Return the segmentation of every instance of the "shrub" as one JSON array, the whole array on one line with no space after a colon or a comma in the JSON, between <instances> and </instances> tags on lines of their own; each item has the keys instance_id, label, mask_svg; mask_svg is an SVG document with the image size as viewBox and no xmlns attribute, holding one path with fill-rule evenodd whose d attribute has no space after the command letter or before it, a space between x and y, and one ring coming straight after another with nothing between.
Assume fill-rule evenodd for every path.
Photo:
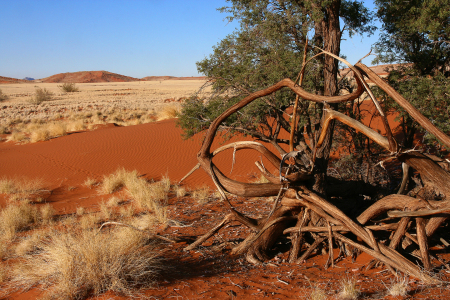
<instances>
[{"instance_id":1,"label":"shrub","mask_svg":"<svg viewBox=\"0 0 450 300\"><path fill-rule=\"evenodd\" d=\"M88 231L61 233L55 233L49 240L41 243L41 252L37 255L28 255L15 271L11 283L18 288L29 288L37 286L47 290L49 298L66 299L79 299L91 295L97 296L107 291L111 291L131 296L140 288L147 288L153 285L155 276L161 266L156 242L150 241L142 234L127 228L119 228L111 232L99 234L95 231Z\"/></svg>"},{"instance_id":2,"label":"shrub","mask_svg":"<svg viewBox=\"0 0 450 300\"><path fill-rule=\"evenodd\" d=\"M53 96L53 93L48 90L44 88L45 89L40 88L36 88L35 95L30 99L30 103L37 105L41 104L43 102L52 100Z\"/></svg>"},{"instance_id":3,"label":"shrub","mask_svg":"<svg viewBox=\"0 0 450 300\"><path fill-rule=\"evenodd\" d=\"M80 88L76 87L75 83L65 83L62 85L58 86L62 91L67 93L78 92Z\"/></svg>"},{"instance_id":4,"label":"shrub","mask_svg":"<svg viewBox=\"0 0 450 300\"><path fill-rule=\"evenodd\" d=\"M0 102L2 102L8 100L9 97L5 94L4 95L1 89L0 90Z\"/></svg>"}]
</instances>

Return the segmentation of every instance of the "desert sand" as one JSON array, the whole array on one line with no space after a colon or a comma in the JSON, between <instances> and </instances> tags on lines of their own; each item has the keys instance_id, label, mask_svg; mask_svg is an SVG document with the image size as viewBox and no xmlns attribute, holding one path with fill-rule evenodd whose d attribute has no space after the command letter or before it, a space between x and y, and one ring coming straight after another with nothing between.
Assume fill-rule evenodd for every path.
<instances>
[{"instance_id":1,"label":"desert sand","mask_svg":"<svg viewBox=\"0 0 450 300\"><path fill-rule=\"evenodd\" d=\"M165 236L180 238L181 242L168 245L164 254L165 264L170 267L161 273L154 288L143 291L145 296L157 299L308 299L316 287L325 290L328 298L334 299L338 296L341 279L348 278L355 279L364 299L396 299L387 295L386 288L394 281L394 277L383 269L365 270L364 266L372 259L363 253L353 262L350 257L337 262L335 268L323 269L327 256L317 254L299 266L286 263L287 253L281 246L268 263L262 266L252 266L242 257L234 258L229 256L229 247L222 242L240 238L248 229L240 227L224 231L222 235L216 235L199 248L185 253L183 248L211 227L227 213L226 208L217 198L204 204L199 203L188 194L183 197L169 196L168 205L169 218L183 225L172 225L160 228L158 233ZM107 175L122 167L128 170L135 170L148 180L158 180L167 175L173 183L177 182L197 164L196 156L202 141L203 133L189 140L183 140L175 119L161 121L124 127L109 123L91 131L83 130L46 141L24 144L0 141L0 177L42 179L49 195L44 201L54 206L60 219L75 214L77 208L82 207L89 211L98 211L100 203L111 195L100 195L97 190L82 185L88 177L100 181ZM135 102L150 109L148 102L155 100L155 104L163 106L165 99L177 99L188 96L205 82L200 80L184 81L169 80L160 82L99 83L79 84L81 92L74 95L62 95L47 105L82 107L82 111L95 103L112 103L125 107ZM4 93L13 95L3 106L3 118L14 110L20 114L27 110L20 108L27 105L25 100L34 89L34 84L0 85ZM252 151L238 151L231 178L242 181L253 181L258 178L257 169L253 163L261 158ZM449 289L424 286L415 279L407 278L409 290L408 299L448 299L450 295ZM266 199L250 199L232 198L233 203L240 210L254 216L268 213L272 203ZM189 191L203 186L213 187L212 181L203 170L197 170L183 183ZM229 174L232 166L232 149L217 156L214 162L224 173ZM42 290L35 288L29 291L13 293L8 299L32 299L43 296ZM125 299L118 295L108 293L97 299ZM58 92L57 84L42 83L38 85ZM7 195L0 194L0 206L5 207L8 203ZM214 148L220 146L224 141L215 141ZM234 140L243 139L238 136Z\"/></svg>"}]
</instances>

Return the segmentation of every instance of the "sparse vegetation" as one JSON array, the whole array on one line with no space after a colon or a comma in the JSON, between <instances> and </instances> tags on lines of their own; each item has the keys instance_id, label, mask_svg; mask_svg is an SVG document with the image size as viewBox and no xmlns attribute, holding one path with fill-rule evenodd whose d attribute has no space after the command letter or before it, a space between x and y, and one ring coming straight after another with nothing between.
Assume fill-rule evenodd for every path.
<instances>
[{"instance_id":1,"label":"sparse vegetation","mask_svg":"<svg viewBox=\"0 0 450 300\"><path fill-rule=\"evenodd\" d=\"M359 298L360 292L356 285L356 280L353 278L346 278L341 281L341 290L339 294L339 299L346 300L355 300Z\"/></svg>"},{"instance_id":2,"label":"sparse vegetation","mask_svg":"<svg viewBox=\"0 0 450 300\"><path fill-rule=\"evenodd\" d=\"M78 92L79 90L79 88L74 84L76 83L63 83L62 85L58 86L63 92L69 93Z\"/></svg>"},{"instance_id":3,"label":"sparse vegetation","mask_svg":"<svg viewBox=\"0 0 450 300\"><path fill-rule=\"evenodd\" d=\"M45 224L48 224L52 222L53 218L56 213L56 211L51 204L48 203L40 207L40 221Z\"/></svg>"},{"instance_id":4,"label":"sparse vegetation","mask_svg":"<svg viewBox=\"0 0 450 300\"><path fill-rule=\"evenodd\" d=\"M89 188L91 189L97 184L97 180L93 179L95 178L88 177L84 182L83 184L84 186Z\"/></svg>"},{"instance_id":5,"label":"sparse vegetation","mask_svg":"<svg viewBox=\"0 0 450 300\"><path fill-rule=\"evenodd\" d=\"M157 120L159 121L172 118L177 118L181 111L181 107L178 105L166 105L168 106L164 106L157 114Z\"/></svg>"},{"instance_id":6,"label":"sparse vegetation","mask_svg":"<svg viewBox=\"0 0 450 300\"><path fill-rule=\"evenodd\" d=\"M30 103L35 105L39 105L44 102L52 100L54 94L50 91L45 88L41 88L37 87L35 91L35 95L29 100Z\"/></svg>"},{"instance_id":7,"label":"sparse vegetation","mask_svg":"<svg viewBox=\"0 0 450 300\"><path fill-rule=\"evenodd\" d=\"M326 290L321 289L318 285L316 285L312 287L312 290L310 294L309 295L308 299L311 300L325 300L327 299L327 295L325 291Z\"/></svg>"},{"instance_id":8,"label":"sparse vegetation","mask_svg":"<svg viewBox=\"0 0 450 300\"><path fill-rule=\"evenodd\" d=\"M42 194L45 193L43 180L39 179L15 178L13 179L4 177L0 179L0 193L10 195L9 200L12 201L21 201L19 200L28 201L32 201L39 202L38 199L42 199Z\"/></svg>"},{"instance_id":9,"label":"sparse vegetation","mask_svg":"<svg viewBox=\"0 0 450 300\"><path fill-rule=\"evenodd\" d=\"M208 202L210 198L210 190L208 186L204 186L192 192L192 197L197 200L200 204L204 204Z\"/></svg>"},{"instance_id":10,"label":"sparse vegetation","mask_svg":"<svg viewBox=\"0 0 450 300\"><path fill-rule=\"evenodd\" d=\"M35 206L25 203L21 203L17 205L9 205L0 212L0 234L7 240L11 240L15 238L17 232L22 230L31 225L37 222L39 216L38 211Z\"/></svg>"},{"instance_id":11,"label":"sparse vegetation","mask_svg":"<svg viewBox=\"0 0 450 300\"><path fill-rule=\"evenodd\" d=\"M400 296L403 297L407 295L408 293L408 278L405 276L398 276L395 280L391 282L390 286L386 287L388 288L388 294L394 297Z\"/></svg>"},{"instance_id":12,"label":"sparse vegetation","mask_svg":"<svg viewBox=\"0 0 450 300\"><path fill-rule=\"evenodd\" d=\"M158 258L158 244L154 241L150 241L141 233L125 228L119 228L109 232L98 234L94 231L87 231L63 233L55 232L48 241L43 241L40 245L39 255L26 255L25 260L15 268L12 284L20 288L29 288L37 286L47 290L49 297L61 299L78 299L86 297L88 294L99 295L107 291L111 291L131 296L141 288L147 288L153 285L156 273L162 267Z\"/></svg>"},{"instance_id":13,"label":"sparse vegetation","mask_svg":"<svg viewBox=\"0 0 450 300\"><path fill-rule=\"evenodd\" d=\"M3 93L1 89L0 90L0 102L2 102L8 100L9 97L5 94Z\"/></svg>"}]
</instances>

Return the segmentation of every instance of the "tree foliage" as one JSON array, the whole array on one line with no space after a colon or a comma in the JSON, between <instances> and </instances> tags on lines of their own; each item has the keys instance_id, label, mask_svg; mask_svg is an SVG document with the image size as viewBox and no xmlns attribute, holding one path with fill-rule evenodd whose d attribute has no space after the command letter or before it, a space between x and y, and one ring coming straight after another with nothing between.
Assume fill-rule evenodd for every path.
<instances>
[{"instance_id":1,"label":"tree foliage","mask_svg":"<svg viewBox=\"0 0 450 300\"><path fill-rule=\"evenodd\" d=\"M391 0L376 0L375 2L378 7L378 11L377 15L383 23L383 30L380 36L380 40L375 44L375 50L378 55L374 62L395 63L393 62L413 63L416 70L422 75L431 74L438 71L443 72L450 62L450 0L413 0L409 1Z\"/></svg>"},{"instance_id":2,"label":"tree foliage","mask_svg":"<svg viewBox=\"0 0 450 300\"><path fill-rule=\"evenodd\" d=\"M374 62L397 63L406 63L391 71L387 79L389 83L393 87L416 107L439 128L445 132L449 132L450 128L448 124L450 103L449 90L450 79L448 79L450 63L450 0L429 0L395 1L376 0L378 11L377 15L383 23L383 30L379 40L374 47L378 55ZM382 92L378 94L384 98L386 105L390 106L391 113L399 113L398 119L399 123L398 129L405 135L404 143L405 147L412 147L415 133L420 132L419 125L407 114ZM434 138L425 132L421 132L424 136L424 142L435 143Z\"/></svg>"},{"instance_id":3,"label":"tree foliage","mask_svg":"<svg viewBox=\"0 0 450 300\"><path fill-rule=\"evenodd\" d=\"M227 19L240 21L240 29L228 36L215 46L212 55L197 63L198 71L212 79L214 95L207 100L192 98L184 105L179 123L185 131L185 137L189 137L209 126L210 122L223 111L250 93L269 86L285 78L297 79L301 66L305 42L309 35L310 43L316 46L326 48L328 44L337 43L337 55L339 55L340 39L343 30L348 30L352 33L371 33L374 29L371 23L372 15L359 1L312 1L230 0L231 6L219 9L228 15ZM292 92L283 90L273 95L257 101L235 116L228 119L222 128L239 131L276 145L287 143L287 140L280 139L278 134L281 128L290 132L290 124L285 111L288 106L292 105L295 98ZM334 80L337 76L337 62L332 60L331 68L323 58L310 65L302 85L306 89L314 93L327 94L327 88L324 83L324 74L332 69ZM320 107L306 103L301 103L299 110L301 117L299 128L305 127L313 131L320 119ZM334 18L336 13L346 23L342 29L337 25L337 42L329 37L330 27L327 22ZM303 134L299 133L296 137L296 146L303 140ZM307 53L308 58L314 54L314 50L310 47ZM330 10L337 7L337 12ZM328 93L335 94L336 90Z\"/></svg>"}]
</instances>

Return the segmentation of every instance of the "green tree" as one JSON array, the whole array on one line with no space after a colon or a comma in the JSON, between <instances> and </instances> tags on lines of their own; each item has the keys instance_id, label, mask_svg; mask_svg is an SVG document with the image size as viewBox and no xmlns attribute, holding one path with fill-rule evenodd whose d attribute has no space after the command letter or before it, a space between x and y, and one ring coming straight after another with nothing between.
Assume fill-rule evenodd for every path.
<instances>
[{"instance_id":1,"label":"green tree","mask_svg":"<svg viewBox=\"0 0 450 300\"><path fill-rule=\"evenodd\" d=\"M231 6L219 9L229 14L228 19L239 21L241 28L218 43L209 57L197 63L198 71L212 79L214 95L207 100L192 98L184 104L179 123L188 137L207 128L212 121L222 112L251 93L269 86L285 78L297 79L300 68L306 40L311 44L336 55L340 54L340 43L343 31L348 30L350 34L371 33L374 28L371 24L372 15L359 1L346 1L242 0L229 0ZM282 153L286 152L280 145L290 143L287 139L280 138L280 130L290 131L290 122L286 115L286 108L293 104L295 96L291 91L283 90L258 100L236 114L227 119L221 128L231 133L238 131L274 145ZM339 93L337 77L338 65L336 60L328 56L321 56L309 67L302 86L311 92L331 96ZM321 106L301 102L298 111L300 120L294 141L295 146L305 149L310 154L314 149L314 134L320 128ZM317 151L316 168L317 172L315 190L324 192L324 180L331 144L331 140ZM307 52L308 58L318 52L310 47ZM310 137L309 144L305 142L304 131ZM341 28L340 19L345 22Z\"/></svg>"},{"instance_id":2,"label":"green tree","mask_svg":"<svg viewBox=\"0 0 450 300\"><path fill-rule=\"evenodd\" d=\"M374 62L393 63L397 62L406 63L412 63L415 70L421 75L433 74L435 72L444 72L449 65L450 61L450 0L413 0L409 1L393 0L376 0L375 2L378 7L377 17L383 22L382 32L379 40L375 45L375 51L378 55Z\"/></svg>"},{"instance_id":3,"label":"green tree","mask_svg":"<svg viewBox=\"0 0 450 300\"><path fill-rule=\"evenodd\" d=\"M395 1L375 0L378 7L377 15L383 23L383 30L379 40L375 46L375 50L378 55L374 62L395 63L404 63L391 72L387 79L389 83L393 87L423 113L426 117L430 118L437 127L445 132L449 132L450 128L448 124L450 100L449 93L450 80L448 79L450 63L450 0L429 0ZM399 113L398 119L399 123L398 130L404 134L403 145L408 148L413 147L415 134L420 132L421 128L417 123L383 92L379 92L379 96L384 98L385 105L390 109L391 113ZM437 146L436 141L433 137L425 132L421 132L424 136L424 140Z\"/></svg>"}]
</instances>

